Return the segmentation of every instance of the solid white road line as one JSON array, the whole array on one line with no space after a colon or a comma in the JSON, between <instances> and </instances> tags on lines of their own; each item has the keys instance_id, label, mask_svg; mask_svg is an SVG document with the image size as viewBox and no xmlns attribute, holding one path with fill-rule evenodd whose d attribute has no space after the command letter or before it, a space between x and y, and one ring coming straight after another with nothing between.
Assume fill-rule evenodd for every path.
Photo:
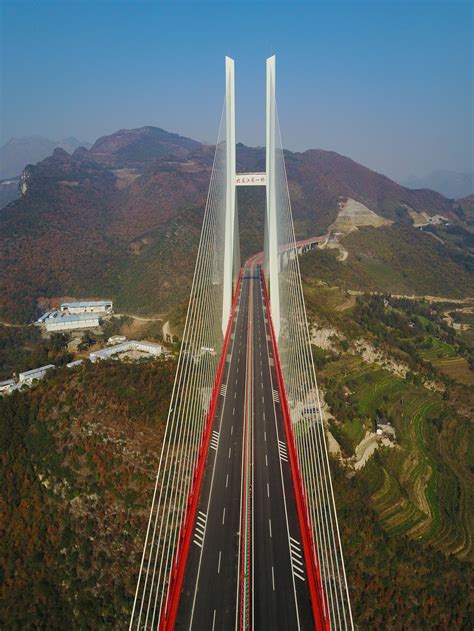
<instances>
[{"instance_id":1,"label":"solid white road line","mask_svg":"<svg viewBox=\"0 0 474 631\"><path fill-rule=\"evenodd\" d=\"M285 519L288 539L291 567L294 568L291 544L291 538L289 532L289 526L285 487L283 473L282 462L280 458L279 466L280 464L280 472L281 486L283 493L283 498L285 513ZM293 591L297 620L297 627L298 631L301 629L299 615L299 611L294 572L292 572ZM277 442L280 443L277 420L275 399L272 395L273 411L273 417ZM266 350L269 367L273 364L270 355L269 340L269 336L266 334ZM270 384L273 392L274 389L273 378L271 369L269 368ZM266 306L262 295L262 305L265 314L266 311ZM272 580L273 578L273 567L272 569Z\"/></svg>"},{"instance_id":2,"label":"solid white road line","mask_svg":"<svg viewBox=\"0 0 474 631\"><path fill-rule=\"evenodd\" d=\"M192 627L194 616L197 595L200 582L202 561L204 550L202 545L200 545L196 542L201 549L198 566L196 582L195 582L191 615L190 627ZM216 469L217 458L215 458L213 463L210 488L207 504L207 512L209 512L209 508L212 500L213 492L214 480ZM219 422L219 432L220 432L222 425L226 401L226 397L225 395L223 405L221 411ZM234 354L235 338L234 338L230 351L231 361ZM213 630L214 628L216 611L214 609L214 615ZM237 314L237 323L241 315ZM202 511L198 512L205 515Z\"/></svg>"}]
</instances>

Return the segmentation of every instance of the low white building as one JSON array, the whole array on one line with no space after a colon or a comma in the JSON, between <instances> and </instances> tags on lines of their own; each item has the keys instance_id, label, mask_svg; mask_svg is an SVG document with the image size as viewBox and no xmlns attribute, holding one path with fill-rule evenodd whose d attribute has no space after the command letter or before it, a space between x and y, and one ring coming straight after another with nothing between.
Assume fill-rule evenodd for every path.
<instances>
[{"instance_id":1,"label":"low white building","mask_svg":"<svg viewBox=\"0 0 474 631\"><path fill-rule=\"evenodd\" d=\"M80 360L76 360L68 363L65 365L69 368L75 367L80 365L84 362L83 361L82 359L78 359Z\"/></svg>"},{"instance_id":2,"label":"low white building","mask_svg":"<svg viewBox=\"0 0 474 631\"><path fill-rule=\"evenodd\" d=\"M68 302L61 304L61 311L70 314L99 313L111 313L113 308L113 302L110 300L102 300L100 301L90 301Z\"/></svg>"},{"instance_id":3,"label":"low white building","mask_svg":"<svg viewBox=\"0 0 474 631\"><path fill-rule=\"evenodd\" d=\"M20 385L31 385L35 380L39 380L43 378L46 374L48 370L56 368L54 365L50 364L27 371L18 374L18 380Z\"/></svg>"},{"instance_id":4,"label":"low white building","mask_svg":"<svg viewBox=\"0 0 474 631\"><path fill-rule=\"evenodd\" d=\"M54 311L49 314L47 318L42 320L41 322L37 321L38 324L43 324L48 332L62 331L80 329L95 328L100 326L100 320L99 315L91 313L85 313L70 315L65 312Z\"/></svg>"},{"instance_id":5,"label":"low white building","mask_svg":"<svg viewBox=\"0 0 474 631\"><path fill-rule=\"evenodd\" d=\"M120 355L135 351L144 355L159 356L163 353L163 349L161 345L152 342L131 340L120 344L96 351L90 352L89 357L92 362L100 360L104 360L112 358L116 358Z\"/></svg>"},{"instance_id":6,"label":"low white building","mask_svg":"<svg viewBox=\"0 0 474 631\"><path fill-rule=\"evenodd\" d=\"M14 387L16 383L14 379L7 379L9 380L0 381L0 394L7 393L9 393Z\"/></svg>"},{"instance_id":7,"label":"low white building","mask_svg":"<svg viewBox=\"0 0 474 631\"><path fill-rule=\"evenodd\" d=\"M35 323L36 325L40 325L45 323L45 321L57 311L54 310L50 310L46 312L41 316L38 319Z\"/></svg>"},{"instance_id":8,"label":"low white building","mask_svg":"<svg viewBox=\"0 0 474 631\"><path fill-rule=\"evenodd\" d=\"M114 345L123 343L127 341L127 337L120 335L115 335L110 337L109 337L107 341L107 345Z\"/></svg>"}]
</instances>

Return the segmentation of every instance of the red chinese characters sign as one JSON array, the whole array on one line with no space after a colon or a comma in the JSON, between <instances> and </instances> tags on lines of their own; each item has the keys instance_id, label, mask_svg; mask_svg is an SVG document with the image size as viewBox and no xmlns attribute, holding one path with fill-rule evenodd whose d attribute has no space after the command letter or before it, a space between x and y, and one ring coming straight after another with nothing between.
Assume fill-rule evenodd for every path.
<instances>
[{"instance_id":1,"label":"red chinese characters sign","mask_svg":"<svg viewBox=\"0 0 474 631\"><path fill-rule=\"evenodd\" d=\"M266 186L266 173L262 173L256 173L236 174L235 179L235 186Z\"/></svg>"}]
</instances>

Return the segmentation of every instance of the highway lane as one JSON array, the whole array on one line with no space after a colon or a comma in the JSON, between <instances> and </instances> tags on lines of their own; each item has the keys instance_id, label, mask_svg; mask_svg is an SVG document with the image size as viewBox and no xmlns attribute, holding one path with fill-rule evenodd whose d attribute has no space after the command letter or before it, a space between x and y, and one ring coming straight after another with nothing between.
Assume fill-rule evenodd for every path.
<instances>
[{"instance_id":1,"label":"highway lane","mask_svg":"<svg viewBox=\"0 0 474 631\"><path fill-rule=\"evenodd\" d=\"M240 531L243 440L248 318L248 281L244 273L232 328L225 370L222 382L220 399L213 424L211 441L200 495L193 539L188 559L176 626L177 629L232 629L238 626Z\"/></svg>"},{"instance_id":2,"label":"highway lane","mask_svg":"<svg viewBox=\"0 0 474 631\"><path fill-rule=\"evenodd\" d=\"M253 566L253 629L309 629L313 627L312 611L301 543L295 498L287 452L286 438L281 410L268 321L265 308L265 301L258 267L254 268L253 299L253 356L254 368L253 373L254 391L253 440L254 477L253 486L254 525Z\"/></svg>"},{"instance_id":3,"label":"highway lane","mask_svg":"<svg viewBox=\"0 0 474 631\"><path fill-rule=\"evenodd\" d=\"M248 432L252 439L249 476L245 489L250 490L251 506L251 610L250 624L253 629L309 629L314 627L291 474L289 465L269 328L259 268L254 264L244 270L231 336L219 400L214 421L191 546L188 558L176 625L176 629L239 629L240 600L242 593L242 553L245 536L242 519L244 512L244 440ZM251 394L250 406L246 405L246 392ZM244 414L247 407L251 414Z\"/></svg>"}]
</instances>

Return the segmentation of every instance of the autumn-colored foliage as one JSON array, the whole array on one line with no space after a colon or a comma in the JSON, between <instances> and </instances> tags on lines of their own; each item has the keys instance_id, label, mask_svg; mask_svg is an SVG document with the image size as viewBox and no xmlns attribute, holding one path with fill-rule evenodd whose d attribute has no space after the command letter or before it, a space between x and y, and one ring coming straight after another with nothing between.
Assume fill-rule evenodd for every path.
<instances>
[{"instance_id":1,"label":"autumn-colored foliage","mask_svg":"<svg viewBox=\"0 0 474 631\"><path fill-rule=\"evenodd\" d=\"M0 504L2 547L0 566L0 627L12 629L57 629L126 628L139 562L143 537L175 368L172 360L130 366L117 362L99 366L87 363L75 370L60 370L33 390L0 399L0 482L2 489Z\"/></svg>"}]
</instances>

